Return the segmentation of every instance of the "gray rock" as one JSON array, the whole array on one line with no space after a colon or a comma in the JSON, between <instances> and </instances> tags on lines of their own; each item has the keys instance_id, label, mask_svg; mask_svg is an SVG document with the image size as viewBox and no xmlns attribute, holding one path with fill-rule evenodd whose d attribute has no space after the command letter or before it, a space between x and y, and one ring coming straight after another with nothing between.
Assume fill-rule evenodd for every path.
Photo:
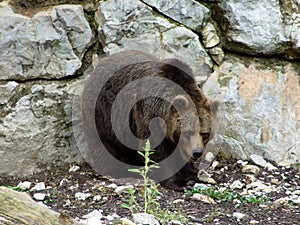
<instances>
[{"instance_id":1,"label":"gray rock","mask_svg":"<svg viewBox=\"0 0 300 225\"><path fill-rule=\"evenodd\" d=\"M102 213L102 210L93 210L93 211L81 217L85 219L91 219L89 220L93 219L98 220L100 223L100 220L104 217Z\"/></svg>"},{"instance_id":2,"label":"gray rock","mask_svg":"<svg viewBox=\"0 0 300 225\"><path fill-rule=\"evenodd\" d=\"M299 129L300 123L300 108L298 103L300 94L299 83L300 79L297 72L298 64L296 63L286 62L278 60L273 61L265 59L258 62L251 62L251 65L240 58L228 55L222 63L208 79L203 86L203 90L208 96L222 99L223 106L219 112L221 116L225 132L223 136L222 151L230 152L233 158L244 160L249 160L249 156L253 154L260 155L268 161L273 161L282 165L288 165L292 163L296 163L300 156L300 133Z\"/></svg>"},{"instance_id":3,"label":"gray rock","mask_svg":"<svg viewBox=\"0 0 300 225\"><path fill-rule=\"evenodd\" d=\"M35 84L35 82L28 82L19 84L8 101L8 103L0 108L0 174L23 175L28 175L37 172L41 169L40 164L47 165L57 162L56 166L66 163L78 162L83 159L75 145L70 127L72 118L72 111L71 107L74 94L78 89L79 83L67 81L45 82L42 84Z\"/></svg>"},{"instance_id":4,"label":"gray rock","mask_svg":"<svg viewBox=\"0 0 300 225\"><path fill-rule=\"evenodd\" d=\"M212 61L201 44L197 35L188 29L170 22L166 19L162 17L158 17L152 9L138 0L131 0L119 2L109 0L100 3L99 9L97 13L97 18L99 26L98 30L104 47L104 51L110 54L126 50L141 50L155 55L160 58L178 58L189 64L193 69L196 75L201 78L202 81L207 79L207 75L203 75L200 73L202 65L205 63L212 67Z\"/></svg>"},{"instance_id":5,"label":"gray rock","mask_svg":"<svg viewBox=\"0 0 300 225\"><path fill-rule=\"evenodd\" d=\"M18 83L14 81L10 81L8 82L4 82L0 83L0 94L1 92L0 101L0 105L5 105L10 99L13 95L14 90L17 88L18 84Z\"/></svg>"},{"instance_id":6,"label":"gray rock","mask_svg":"<svg viewBox=\"0 0 300 225\"><path fill-rule=\"evenodd\" d=\"M225 0L218 4L224 13L222 23L219 27L223 27L224 34L227 38L228 42L230 42L230 46L225 45L233 50L243 52L255 54L255 53L274 54L283 52L288 49L290 40L285 35L285 27L280 7L280 2L276 0L264 0L260 1L250 0L243 1L235 0ZM227 27L224 21L228 23Z\"/></svg>"},{"instance_id":7,"label":"gray rock","mask_svg":"<svg viewBox=\"0 0 300 225\"><path fill-rule=\"evenodd\" d=\"M159 222L154 218L156 217L152 215L147 213L134 213L136 214L132 214L133 218L133 220L136 224L145 225L159 225Z\"/></svg>"},{"instance_id":8,"label":"gray rock","mask_svg":"<svg viewBox=\"0 0 300 225\"><path fill-rule=\"evenodd\" d=\"M255 154L251 154L253 155L250 155L251 160L257 165L263 167L265 166L267 162L266 162L262 156Z\"/></svg>"},{"instance_id":9,"label":"gray rock","mask_svg":"<svg viewBox=\"0 0 300 225\"><path fill-rule=\"evenodd\" d=\"M43 78L47 79L54 78L60 78L72 75L81 67L81 58L92 41L93 35L88 23L84 15L82 7L78 5L61 5L53 8L52 10L39 12L31 18L14 13L12 9L8 6L4 6L0 7L0 32L4 38L0 38L0 65L1 75L0 80L25 80L39 78Z\"/></svg>"},{"instance_id":10,"label":"gray rock","mask_svg":"<svg viewBox=\"0 0 300 225\"><path fill-rule=\"evenodd\" d=\"M159 11L169 17L193 30L200 32L210 16L210 12L209 9L198 2L193 0L187 0L189 1L183 0L170 1L148 0L144 2L152 7L154 7Z\"/></svg>"}]
</instances>

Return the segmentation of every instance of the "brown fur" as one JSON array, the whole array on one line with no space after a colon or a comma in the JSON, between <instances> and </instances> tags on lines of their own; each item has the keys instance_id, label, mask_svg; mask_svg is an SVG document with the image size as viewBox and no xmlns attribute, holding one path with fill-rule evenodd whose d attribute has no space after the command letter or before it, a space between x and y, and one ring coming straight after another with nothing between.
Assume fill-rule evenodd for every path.
<instances>
[{"instance_id":1,"label":"brown fur","mask_svg":"<svg viewBox=\"0 0 300 225\"><path fill-rule=\"evenodd\" d=\"M115 100L116 95L128 84L139 79L149 77L155 77L162 80L166 78L179 85L184 91L178 90L171 86L162 84L152 86L145 83L133 86L131 89L132 95L129 97L138 100L130 112L129 121L130 129L135 136L140 139L146 139L151 135L149 127L149 123L153 118L160 117L165 121L165 124L160 121L153 126L153 140L162 136L166 131L166 136L160 144L155 149L155 154L152 155L152 160L159 162L168 157L177 146L180 135L184 135L179 147L181 157L177 160L187 160L186 165L178 172L170 178L162 182L162 184L173 189L181 190L189 179L196 179L198 168L197 166L200 159L201 155L194 155L195 151L204 151L207 143L211 137L212 129L212 115L217 109L217 104L214 103L213 112L211 111L209 102L198 86L188 65L176 59L170 59L165 61L156 60L129 64L115 73L106 84L102 90L97 100L95 113L96 125L99 136L107 149L115 158L131 165L143 165L143 160L137 152L127 147L120 142L116 136L111 124L111 108ZM154 95L162 97L152 97L142 98L141 89L149 89ZM164 100L171 96L172 101L170 102ZM174 161L170 168L176 164ZM140 149L143 146L136 146ZM119 108L121 113L122 107Z\"/></svg>"}]
</instances>

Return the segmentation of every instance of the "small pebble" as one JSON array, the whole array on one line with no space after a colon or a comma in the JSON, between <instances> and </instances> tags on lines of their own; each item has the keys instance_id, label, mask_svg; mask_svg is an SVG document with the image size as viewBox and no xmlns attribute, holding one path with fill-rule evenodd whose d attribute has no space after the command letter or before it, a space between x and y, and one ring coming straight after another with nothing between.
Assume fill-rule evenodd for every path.
<instances>
[{"instance_id":1,"label":"small pebble","mask_svg":"<svg viewBox=\"0 0 300 225\"><path fill-rule=\"evenodd\" d=\"M252 173L257 175L257 173L258 175L260 171L259 167L258 167L254 165L246 165L242 168L242 172L245 173Z\"/></svg>"},{"instance_id":2,"label":"small pebble","mask_svg":"<svg viewBox=\"0 0 300 225\"><path fill-rule=\"evenodd\" d=\"M132 214L134 222L137 224L146 225L160 225L160 223L156 220L155 216L147 213L134 213L136 214Z\"/></svg>"},{"instance_id":3,"label":"small pebble","mask_svg":"<svg viewBox=\"0 0 300 225\"><path fill-rule=\"evenodd\" d=\"M234 212L233 214L233 218L234 217L239 220L245 219L247 216L247 215L242 213L236 212Z\"/></svg>"},{"instance_id":4,"label":"small pebble","mask_svg":"<svg viewBox=\"0 0 300 225\"><path fill-rule=\"evenodd\" d=\"M177 199L173 201L173 204L184 203L184 199Z\"/></svg>"},{"instance_id":5,"label":"small pebble","mask_svg":"<svg viewBox=\"0 0 300 225\"><path fill-rule=\"evenodd\" d=\"M32 183L28 181L23 181L25 182L20 182L17 186L17 188L20 188L25 191L25 190L29 190L31 186Z\"/></svg>"},{"instance_id":6,"label":"small pebble","mask_svg":"<svg viewBox=\"0 0 300 225\"><path fill-rule=\"evenodd\" d=\"M101 199L101 195L96 195L93 197L93 201L100 201Z\"/></svg>"},{"instance_id":7,"label":"small pebble","mask_svg":"<svg viewBox=\"0 0 300 225\"><path fill-rule=\"evenodd\" d=\"M77 200L82 200L83 201L92 196L91 195L90 193L84 193L78 192L76 193L75 194L75 198L79 199Z\"/></svg>"},{"instance_id":8,"label":"small pebble","mask_svg":"<svg viewBox=\"0 0 300 225\"><path fill-rule=\"evenodd\" d=\"M74 166L71 166L68 172L70 173L75 172L77 172L80 168L80 167L76 165L72 165Z\"/></svg>"},{"instance_id":9,"label":"small pebble","mask_svg":"<svg viewBox=\"0 0 300 225\"><path fill-rule=\"evenodd\" d=\"M203 202L210 204L216 204L216 202L210 197L206 195L198 193L194 193L196 194L193 194L192 199Z\"/></svg>"},{"instance_id":10,"label":"small pebble","mask_svg":"<svg viewBox=\"0 0 300 225\"><path fill-rule=\"evenodd\" d=\"M119 194L120 194L129 190L135 187L132 185L126 185L124 186L118 186L115 190L116 193Z\"/></svg>"},{"instance_id":11,"label":"small pebble","mask_svg":"<svg viewBox=\"0 0 300 225\"><path fill-rule=\"evenodd\" d=\"M130 220L126 218L121 218L120 221L121 221L121 225L137 225L135 223Z\"/></svg>"},{"instance_id":12,"label":"small pebble","mask_svg":"<svg viewBox=\"0 0 300 225\"><path fill-rule=\"evenodd\" d=\"M241 181L237 180L233 182L230 186L231 189L241 189L245 186L244 185Z\"/></svg>"},{"instance_id":13,"label":"small pebble","mask_svg":"<svg viewBox=\"0 0 300 225\"><path fill-rule=\"evenodd\" d=\"M108 185L105 187L112 189L116 189L118 187L117 184L113 183Z\"/></svg>"},{"instance_id":14,"label":"small pebble","mask_svg":"<svg viewBox=\"0 0 300 225\"><path fill-rule=\"evenodd\" d=\"M32 189L31 187L31 191L41 191L47 189L45 187L45 183L44 182L41 182L37 183Z\"/></svg>"},{"instance_id":15,"label":"small pebble","mask_svg":"<svg viewBox=\"0 0 300 225\"><path fill-rule=\"evenodd\" d=\"M34 199L39 201L43 201L45 198L46 194L42 193L35 193L33 196Z\"/></svg>"}]
</instances>

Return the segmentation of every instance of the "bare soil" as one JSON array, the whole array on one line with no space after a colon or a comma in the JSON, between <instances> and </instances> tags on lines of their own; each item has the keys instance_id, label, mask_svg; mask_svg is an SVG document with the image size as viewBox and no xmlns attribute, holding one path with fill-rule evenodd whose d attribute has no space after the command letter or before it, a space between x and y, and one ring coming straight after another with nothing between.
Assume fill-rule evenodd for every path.
<instances>
[{"instance_id":1,"label":"bare soil","mask_svg":"<svg viewBox=\"0 0 300 225\"><path fill-rule=\"evenodd\" d=\"M215 204L210 204L194 200L189 194L182 192L178 192L160 187L159 188L163 195L160 201L162 208L172 211L176 211L180 210L188 220L187 224L250 224L273 225L277 224L292 225L296 225L300 224L300 204L293 203L281 204L274 204L274 201L287 196L286 189L280 187L285 186L292 190L299 190L300 185L299 174L300 176L299 168L293 167L277 167L280 169L275 172L269 172L261 168L261 174L255 175L257 179L266 182L270 182L270 177L275 178L278 182L277 186L278 190L267 194L271 201L264 206L257 203L237 204L235 201L231 202L226 201ZM69 172L69 167L65 168L52 168L43 173L37 173L30 177L23 178L13 177L0 177L0 185L13 187L17 186L19 182L26 181L30 181L34 184L38 182L44 182L47 187L43 192L48 194L43 203L52 208L54 210L69 215L74 218L80 218L95 209L102 209L105 216L114 214L131 219L131 212L120 205L125 202L125 194L116 194L113 189L107 187L110 183L115 183L119 185L118 181L97 175L88 165L82 165L78 171L74 172ZM220 166L211 172L212 176L217 182L216 187L225 183L231 183L236 180L244 180L246 175L241 172L241 165L233 160L229 160L220 164ZM79 192L91 193L91 196L85 200L78 200L74 194ZM247 215L246 219L238 220L233 216L233 212L239 212ZM92 198L97 195L101 198L97 200ZM173 203L177 199L181 199L180 203ZM35 193L31 191L27 191L31 196ZM103 224L109 224L109 222L104 221Z\"/></svg>"}]
</instances>

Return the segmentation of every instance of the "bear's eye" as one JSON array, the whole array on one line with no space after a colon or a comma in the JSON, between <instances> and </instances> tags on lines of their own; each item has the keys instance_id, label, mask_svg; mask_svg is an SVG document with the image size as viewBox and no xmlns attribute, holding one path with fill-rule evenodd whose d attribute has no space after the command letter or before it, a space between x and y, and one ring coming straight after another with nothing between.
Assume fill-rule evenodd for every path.
<instances>
[{"instance_id":1,"label":"bear's eye","mask_svg":"<svg viewBox=\"0 0 300 225\"><path fill-rule=\"evenodd\" d=\"M205 139L205 141L208 140L209 140L210 134L211 133L201 133L201 135L204 141Z\"/></svg>"}]
</instances>

